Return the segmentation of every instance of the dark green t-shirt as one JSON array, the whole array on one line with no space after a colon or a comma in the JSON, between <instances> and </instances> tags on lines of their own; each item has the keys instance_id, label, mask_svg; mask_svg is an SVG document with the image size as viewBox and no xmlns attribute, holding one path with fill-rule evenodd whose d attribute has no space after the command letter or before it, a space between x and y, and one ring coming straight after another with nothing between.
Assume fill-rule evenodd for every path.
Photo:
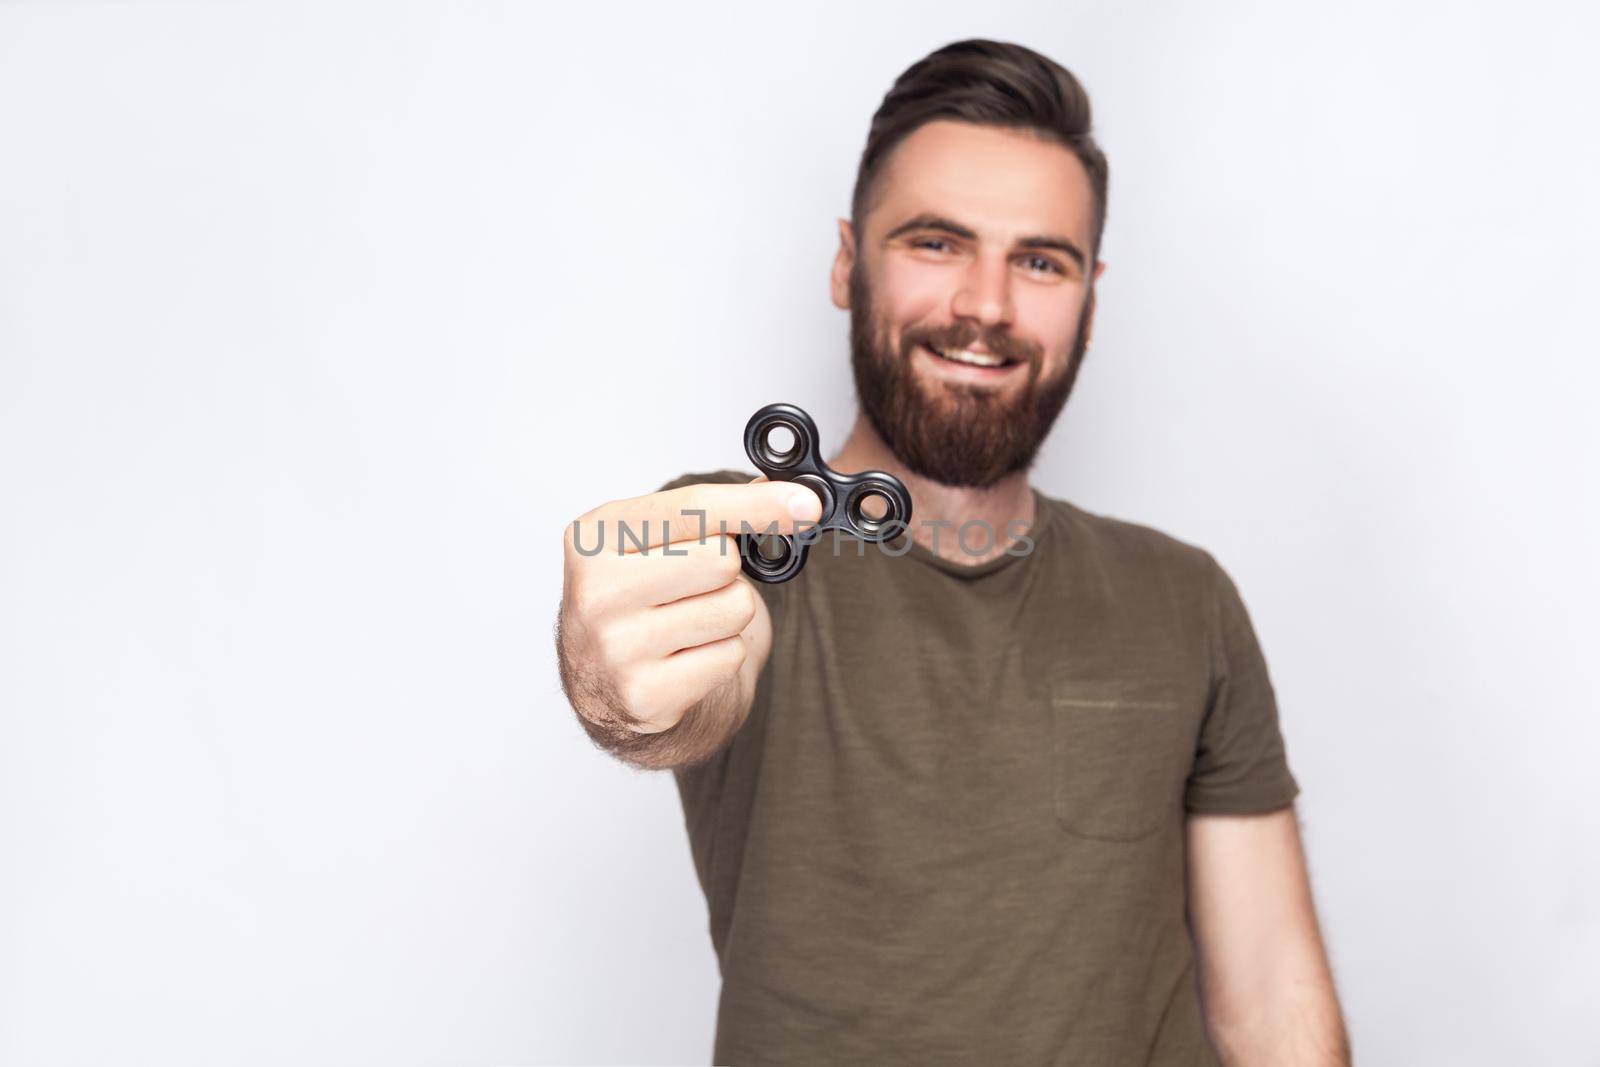
<instances>
[{"instance_id":1,"label":"dark green t-shirt","mask_svg":"<svg viewBox=\"0 0 1600 1067\"><path fill-rule=\"evenodd\" d=\"M1215 1064L1199 1014L1192 943L1185 923L1184 822L1186 812L1265 812L1290 804L1299 790L1287 764L1266 666L1235 585L1208 553L1148 527L1110 519L1038 493L1032 551L968 566L897 538L891 549L825 534L794 581L760 588L773 620L773 646L747 722L711 761L675 772L723 980L713 1057L716 1064ZM668 483L748 481L756 475L721 470Z\"/></svg>"}]
</instances>

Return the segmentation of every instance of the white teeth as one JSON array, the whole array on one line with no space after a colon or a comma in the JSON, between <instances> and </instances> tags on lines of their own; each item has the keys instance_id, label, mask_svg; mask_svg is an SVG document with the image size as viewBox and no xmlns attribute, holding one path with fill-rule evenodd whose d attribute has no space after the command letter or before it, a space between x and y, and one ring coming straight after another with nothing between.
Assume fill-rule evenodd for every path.
<instances>
[{"instance_id":1,"label":"white teeth","mask_svg":"<svg viewBox=\"0 0 1600 1067\"><path fill-rule=\"evenodd\" d=\"M937 350L943 358L958 362L987 367L997 367L1005 363L1004 359L996 354L975 352L968 349Z\"/></svg>"}]
</instances>

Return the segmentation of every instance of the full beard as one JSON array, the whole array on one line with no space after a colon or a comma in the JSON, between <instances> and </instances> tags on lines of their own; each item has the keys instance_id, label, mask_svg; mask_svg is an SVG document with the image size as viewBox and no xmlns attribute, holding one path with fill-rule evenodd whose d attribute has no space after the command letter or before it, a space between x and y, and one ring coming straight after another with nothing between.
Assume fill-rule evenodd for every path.
<instances>
[{"instance_id":1,"label":"full beard","mask_svg":"<svg viewBox=\"0 0 1600 1067\"><path fill-rule=\"evenodd\" d=\"M1029 470L1071 391L1086 348L1088 315L1082 315L1066 369L1053 379L1041 380L1041 349L999 329L981 337L991 352L1026 362L1027 381L1014 395L1008 390L952 382L924 383L911 366L917 344L934 349L963 348L979 340L980 329L968 322L940 328L916 328L903 331L898 353L889 350L887 329L876 321L870 289L858 259L850 276L850 334L852 366L859 402L881 438L910 471L939 484L962 487L988 487L1013 472Z\"/></svg>"}]
</instances>

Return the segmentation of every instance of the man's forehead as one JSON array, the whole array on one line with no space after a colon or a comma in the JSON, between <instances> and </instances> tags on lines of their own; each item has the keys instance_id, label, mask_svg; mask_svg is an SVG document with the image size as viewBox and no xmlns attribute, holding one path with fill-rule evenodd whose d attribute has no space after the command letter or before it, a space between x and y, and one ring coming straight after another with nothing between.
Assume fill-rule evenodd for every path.
<instances>
[{"instance_id":1,"label":"man's forehead","mask_svg":"<svg viewBox=\"0 0 1600 1067\"><path fill-rule=\"evenodd\" d=\"M981 238L1007 239L1033 233L1060 233L1088 248L1094 199L1087 172L1069 148L1026 131L938 120L919 127L894 148L880 176L867 228L878 239L905 220L924 213L950 218L978 232Z\"/></svg>"}]
</instances>

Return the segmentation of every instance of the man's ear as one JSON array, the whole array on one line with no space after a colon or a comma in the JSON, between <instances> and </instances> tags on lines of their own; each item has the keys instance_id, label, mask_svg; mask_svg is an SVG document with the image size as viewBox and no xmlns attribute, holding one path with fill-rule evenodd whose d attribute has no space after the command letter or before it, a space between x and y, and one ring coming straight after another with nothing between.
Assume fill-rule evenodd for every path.
<instances>
[{"instance_id":1,"label":"man's ear","mask_svg":"<svg viewBox=\"0 0 1600 1067\"><path fill-rule=\"evenodd\" d=\"M838 225L840 244L830 274L830 289L832 301L838 309L849 310L849 279L855 263L856 251L856 239L850 220L839 218Z\"/></svg>"}]
</instances>

